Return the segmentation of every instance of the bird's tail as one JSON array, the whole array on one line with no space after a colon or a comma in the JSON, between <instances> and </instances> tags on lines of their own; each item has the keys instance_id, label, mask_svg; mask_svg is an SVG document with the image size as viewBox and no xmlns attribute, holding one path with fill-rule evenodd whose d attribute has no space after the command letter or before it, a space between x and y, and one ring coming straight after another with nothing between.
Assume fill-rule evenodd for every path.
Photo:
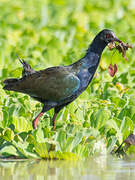
<instances>
[{"instance_id":1,"label":"bird's tail","mask_svg":"<svg viewBox=\"0 0 135 180\"><path fill-rule=\"evenodd\" d=\"M35 70L31 68L31 66L25 61L23 59L21 60L17 54L16 55L20 62L23 66L23 68L24 68L22 72L22 76L26 76L35 72Z\"/></svg>"},{"instance_id":2,"label":"bird's tail","mask_svg":"<svg viewBox=\"0 0 135 180\"><path fill-rule=\"evenodd\" d=\"M18 55L16 55L23 66L22 76L23 77L19 79L15 78L10 78L3 81L3 82L5 86L4 85L3 89L11 91L17 91L21 92L22 91L20 85L24 78L29 75L35 73L36 71L32 69L30 65L22 59L22 60L20 59Z\"/></svg>"},{"instance_id":3,"label":"bird's tail","mask_svg":"<svg viewBox=\"0 0 135 180\"><path fill-rule=\"evenodd\" d=\"M23 60L20 59L18 55L17 56L18 58L22 65L23 65L22 78L10 78L3 81L3 82L5 86L4 85L3 89L11 91L14 91L23 92L24 85L22 85L23 80L25 80L26 76L30 75L36 72L37 71L33 70L29 64Z\"/></svg>"},{"instance_id":4,"label":"bird's tail","mask_svg":"<svg viewBox=\"0 0 135 180\"><path fill-rule=\"evenodd\" d=\"M13 90L14 92L15 88L15 87L17 83L19 80L20 79L14 78L9 78L11 79L7 79L3 81L3 82L5 86L2 88L5 90Z\"/></svg>"}]
</instances>

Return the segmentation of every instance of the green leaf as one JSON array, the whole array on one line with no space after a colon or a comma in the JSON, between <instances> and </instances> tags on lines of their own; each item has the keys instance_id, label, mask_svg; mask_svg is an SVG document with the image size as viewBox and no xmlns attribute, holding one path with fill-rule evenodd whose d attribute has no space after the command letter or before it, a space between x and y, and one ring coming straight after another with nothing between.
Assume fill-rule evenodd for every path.
<instances>
[{"instance_id":1,"label":"green leaf","mask_svg":"<svg viewBox=\"0 0 135 180\"><path fill-rule=\"evenodd\" d=\"M129 134L133 133L134 127L133 121L128 117L124 117L121 123L121 125L120 129L123 135L123 139L126 139L129 135Z\"/></svg>"},{"instance_id":2,"label":"green leaf","mask_svg":"<svg viewBox=\"0 0 135 180\"><path fill-rule=\"evenodd\" d=\"M73 140L70 148L70 152L72 152L72 151L79 143L80 145L80 141L81 142L83 137L83 133L82 132L78 132L75 136Z\"/></svg>"},{"instance_id":3,"label":"green leaf","mask_svg":"<svg viewBox=\"0 0 135 180\"><path fill-rule=\"evenodd\" d=\"M49 158L48 150L46 144L47 143L35 143L34 145L36 153L42 158Z\"/></svg>"},{"instance_id":4,"label":"green leaf","mask_svg":"<svg viewBox=\"0 0 135 180\"><path fill-rule=\"evenodd\" d=\"M10 142L11 141L14 139L14 132L10 129L9 128L4 130L2 138L5 140Z\"/></svg>"},{"instance_id":5,"label":"green leaf","mask_svg":"<svg viewBox=\"0 0 135 180\"><path fill-rule=\"evenodd\" d=\"M66 132L65 131L61 131L57 133L57 139L56 139L59 144L60 150L63 151L64 150L64 146L66 141Z\"/></svg>"},{"instance_id":6,"label":"green leaf","mask_svg":"<svg viewBox=\"0 0 135 180\"><path fill-rule=\"evenodd\" d=\"M8 157L14 155L14 156L18 156L18 154L16 148L11 145L9 145L4 147L0 150L0 154L3 156Z\"/></svg>"}]
</instances>

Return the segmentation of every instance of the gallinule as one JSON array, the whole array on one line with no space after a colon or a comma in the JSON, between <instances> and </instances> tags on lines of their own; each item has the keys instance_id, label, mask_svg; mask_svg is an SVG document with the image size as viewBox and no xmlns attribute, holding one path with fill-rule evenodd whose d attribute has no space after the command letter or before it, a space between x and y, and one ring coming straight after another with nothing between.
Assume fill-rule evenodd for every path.
<instances>
[{"instance_id":1,"label":"gallinule","mask_svg":"<svg viewBox=\"0 0 135 180\"><path fill-rule=\"evenodd\" d=\"M90 83L99 64L102 52L108 43L116 41L120 43L121 42L115 35L111 30L105 29L96 35L96 36L88 48L87 52L86 52L85 56L76 62L68 66L59 66L53 67L38 71L34 71L24 60L20 60L23 65L24 69L22 78L18 79L16 78L6 79L4 82L5 86L4 87L5 90L21 92L29 95L34 98L38 101L44 104L42 111L38 115L33 121L33 128L35 129L37 126L39 118L46 112L52 108L54 108L53 125L53 131L55 128L55 120L58 113L63 107L67 105L73 101L87 88Z\"/></svg>"}]
</instances>

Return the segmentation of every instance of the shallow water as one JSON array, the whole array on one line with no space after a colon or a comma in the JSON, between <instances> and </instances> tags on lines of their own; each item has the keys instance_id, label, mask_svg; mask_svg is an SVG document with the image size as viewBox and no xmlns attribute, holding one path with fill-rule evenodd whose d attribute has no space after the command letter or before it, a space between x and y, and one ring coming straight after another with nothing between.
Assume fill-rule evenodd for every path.
<instances>
[{"instance_id":1,"label":"shallow water","mask_svg":"<svg viewBox=\"0 0 135 180\"><path fill-rule=\"evenodd\" d=\"M50 179L57 180L70 180L74 179L81 180L121 180L135 180L135 160L128 159L124 160L116 158L100 156L100 157L89 158L89 159L81 161L82 160L76 161L56 161L34 160L16 160L18 161L8 160L0 161L0 180L52 180Z\"/></svg>"}]
</instances>

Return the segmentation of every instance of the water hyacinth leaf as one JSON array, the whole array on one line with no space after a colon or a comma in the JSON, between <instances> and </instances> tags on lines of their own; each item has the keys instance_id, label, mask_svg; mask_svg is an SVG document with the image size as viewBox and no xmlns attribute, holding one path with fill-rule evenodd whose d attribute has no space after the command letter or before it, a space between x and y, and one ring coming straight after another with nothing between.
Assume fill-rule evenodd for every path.
<instances>
[{"instance_id":1,"label":"water hyacinth leaf","mask_svg":"<svg viewBox=\"0 0 135 180\"><path fill-rule=\"evenodd\" d=\"M59 144L60 145L56 146L57 148L56 149L61 151L62 152L70 152L71 145L74 138L72 135L68 136L67 136L65 132L62 131L61 134L60 132L57 138L57 140Z\"/></svg>"},{"instance_id":2,"label":"water hyacinth leaf","mask_svg":"<svg viewBox=\"0 0 135 180\"><path fill-rule=\"evenodd\" d=\"M28 134L26 141L30 144L34 145L34 143L35 145L37 141L36 140L34 136L32 135L34 134Z\"/></svg>"},{"instance_id":3,"label":"water hyacinth leaf","mask_svg":"<svg viewBox=\"0 0 135 180\"><path fill-rule=\"evenodd\" d=\"M20 67L18 68L17 68L13 70L10 72L12 77L19 77L22 71L22 68Z\"/></svg>"},{"instance_id":4,"label":"water hyacinth leaf","mask_svg":"<svg viewBox=\"0 0 135 180\"><path fill-rule=\"evenodd\" d=\"M59 151L53 151L49 152L49 158L55 160L55 159L62 160L75 160L79 159L77 155L75 153L69 152L63 152L63 153Z\"/></svg>"},{"instance_id":5,"label":"water hyacinth leaf","mask_svg":"<svg viewBox=\"0 0 135 180\"><path fill-rule=\"evenodd\" d=\"M106 122L105 127L108 129L112 129L112 128L116 130L116 132L120 131L119 126L117 124L115 119L110 119Z\"/></svg>"},{"instance_id":6,"label":"water hyacinth leaf","mask_svg":"<svg viewBox=\"0 0 135 180\"><path fill-rule=\"evenodd\" d=\"M61 120L66 121L67 120L69 116L69 112L68 109L64 108L64 109L60 114L59 112L58 118L60 121L58 122L61 122ZM60 115L60 116L59 117L59 115Z\"/></svg>"},{"instance_id":7,"label":"water hyacinth leaf","mask_svg":"<svg viewBox=\"0 0 135 180\"><path fill-rule=\"evenodd\" d=\"M111 99L111 101L116 105L119 107L124 107L125 103L126 105L126 100L120 97L116 97L118 96L114 97L113 96L109 98Z\"/></svg>"},{"instance_id":8,"label":"water hyacinth leaf","mask_svg":"<svg viewBox=\"0 0 135 180\"><path fill-rule=\"evenodd\" d=\"M1 135L4 130L4 128L0 127L0 133Z\"/></svg>"},{"instance_id":9,"label":"water hyacinth leaf","mask_svg":"<svg viewBox=\"0 0 135 180\"><path fill-rule=\"evenodd\" d=\"M99 130L98 130L94 128L87 128L89 129L85 129L83 132L83 136L86 138L90 138L93 139L94 137L94 139L98 137L100 134Z\"/></svg>"},{"instance_id":10,"label":"water hyacinth leaf","mask_svg":"<svg viewBox=\"0 0 135 180\"><path fill-rule=\"evenodd\" d=\"M50 138L53 133L53 132L50 131L49 127L46 127L42 128L42 129L44 136L44 138Z\"/></svg>"},{"instance_id":11,"label":"water hyacinth leaf","mask_svg":"<svg viewBox=\"0 0 135 180\"><path fill-rule=\"evenodd\" d=\"M133 117L135 113L135 106L133 105L131 105L130 107L129 105L130 117L134 123L134 118Z\"/></svg>"},{"instance_id":12,"label":"water hyacinth leaf","mask_svg":"<svg viewBox=\"0 0 135 180\"><path fill-rule=\"evenodd\" d=\"M117 140L116 136L111 136L108 141L108 152L111 153L114 148L115 144L116 144Z\"/></svg>"},{"instance_id":13,"label":"water hyacinth leaf","mask_svg":"<svg viewBox=\"0 0 135 180\"><path fill-rule=\"evenodd\" d=\"M134 125L132 120L128 117L124 117L121 123L120 131L122 132L123 136L123 138L126 138L129 134L133 132L134 128Z\"/></svg>"},{"instance_id":14,"label":"water hyacinth leaf","mask_svg":"<svg viewBox=\"0 0 135 180\"><path fill-rule=\"evenodd\" d=\"M132 153L132 155L135 154L135 146L131 146L127 149L126 154L130 156Z\"/></svg>"},{"instance_id":15,"label":"water hyacinth leaf","mask_svg":"<svg viewBox=\"0 0 135 180\"><path fill-rule=\"evenodd\" d=\"M77 132L79 133L75 133L77 134L75 135L70 148L70 152L72 152L73 149L79 144L80 144L80 143L82 140L83 136L83 132Z\"/></svg>"},{"instance_id":16,"label":"water hyacinth leaf","mask_svg":"<svg viewBox=\"0 0 135 180\"><path fill-rule=\"evenodd\" d=\"M98 129L105 125L106 120L108 120L110 116L110 112L104 109L101 109L97 111L94 121L94 127Z\"/></svg>"},{"instance_id":17,"label":"water hyacinth leaf","mask_svg":"<svg viewBox=\"0 0 135 180\"><path fill-rule=\"evenodd\" d=\"M36 141L40 143L44 142L45 140L43 130L39 128L38 130L37 128L36 137Z\"/></svg>"},{"instance_id":18,"label":"water hyacinth leaf","mask_svg":"<svg viewBox=\"0 0 135 180\"><path fill-rule=\"evenodd\" d=\"M57 133L57 139L56 139L59 144L60 150L63 151L64 149L64 145L66 141L66 132L65 131L61 131Z\"/></svg>"},{"instance_id":19,"label":"water hyacinth leaf","mask_svg":"<svg viewBox=\"0 0 135 180\"><path fill-rule=\"evenodd\" d=\"M23 131L27 131L32 129L30 122L25 119L27 118L21 117L23 116L19 117L13 116L13 122L15 126L15 129L18 131L22 132Z\"/></svg>"},{"instance_id":20,"label":"water hyacinth leaf","mask_svg":"<svg viewBox=\"0 0 135 180\"><path fill-rule=\"evenodd\" d=\"M16 143L21 142L22 142L22 141L21 137L17 134L14 136L14 140Z\"/></svg>"},{"instance_id":21,"label":"water hyacinth leaf","mask_svg":"<svg viewBox=\"0 0 135 180\"><path fill-rule=\"evenodd\" d=\"M16 148L11 145L8 145L6 146L0 150L0 155L5 156L3 157L17 156L18 156L18 154Z\"/></svg>"},{"instance_id":22,"label":"water hyacinth leaf","mask_svg":"<svg viewBox=\"0 0 135 180\"><path fill-rule=\"evenodd\" d=\"M28 135L28 133L24 131L25 132L22 132L15 135L17 135L23 140L21 141L25 141L27 139Z\"/></svg>"},{"instance_id":23,"label":"water hyacinth leaf","mask_svg":"<svg viewBox=\"0 0 135 180\"><path fill-rule=\"evenodd\" d=\"M47 147L46 143L35 143L34 145L36 153L42 158L49 158L48 150Z\"/></svg>"},{"instance_id":24,"label":"water hyacinth leaf","mask_svg":"<svg viewBox=\"0 0 135 180\"><path fill-rule=\"evenodd\" d=\"M71 152L71 149L72 143L74 139L75 138L71 136L67 138L65 143L63 147L63 151L66 152Z\"/></svg>"},{"instance_id":25,"label":"water hyacinth leaf","mask_svg":"<svg viewBox=\"0 0 135 180\"><path fill-rule=\"evenodd\" d=\"M125 116L126 116L130 118L132 117L132 116L131 112L130 107L124 107L120 112L118 116L118 118L122 120Z\"/></svg>"},{"instance_id":26,"label":"water hyacinth leaf","mask_svg":"<svg viewBox=\"0 0 135 180\"><path fill-rule=\"evenodd\" d=\"M132 117L132 120L134 124L135 122L135 112Z\"/></svg>"},{"instance_id":27,"label":"water hyacinth leaf","mask_svg":"<svg viewBox=\"0 0 135 180\"><path fill-rule=\"evenodd\" d=\"M123 84L128 84L128 72L124 72L126 73L122 73L118 78L119 82Z\"/></svg>"},{"instance_id":28,"label":"water hyacinth leaf","mask_svg":"<svg viewBox=\"0 0 135 180\"><path fill-rule=\"evenodd\" d=\"M10 129L9 128L4 130L2 138L5 140L10 142L11 141L14 139L14 132Z\"/></svg>"},{"instance_id":29,"label":"water hyacinth leaf","mask_svg":"<svg viewBox=\"0 0 135 180\"><path fill-rule=\"evenodd\" d=\"M4 107L2 110L3 114L3 119L2 123L3 127L4 127L8 126L9 120L8 122L9 118L9 114L7 108L8 107Z\"/></svg>"}]
</instances>

